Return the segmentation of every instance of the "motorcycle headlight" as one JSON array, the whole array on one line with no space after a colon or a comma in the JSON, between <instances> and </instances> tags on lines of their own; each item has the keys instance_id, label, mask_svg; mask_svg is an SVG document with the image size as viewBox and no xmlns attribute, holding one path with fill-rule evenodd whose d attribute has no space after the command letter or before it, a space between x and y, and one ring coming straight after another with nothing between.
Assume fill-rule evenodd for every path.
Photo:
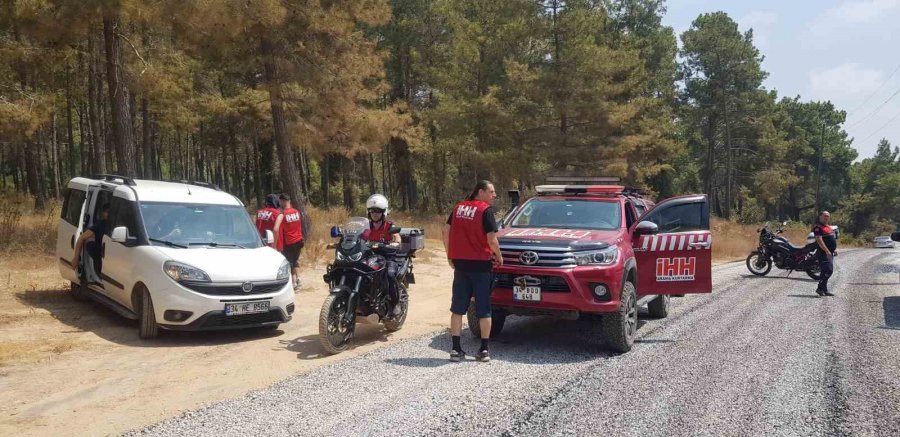
<instances>
[{"instance_id":1,"label":"motorcycle headlight","mask_svg":"<svg viewBox=\"0 0 900 437\"><path fill-rule=\"evenodd\" d=\"M361 260L363 254L361 253L363 252L356 252L348 257L350 260L356 262Z\"/></svg>"},{"instance_id":2,"label":"motorcycle headlight","mask_svg":"<svg viewBox=\"0 0 900 437\"><path fill-rule=\"evenodd\" d=\"M200 269L186 264L174 261L168 261L164 263L164 272L175 281L202 281L209 282L210 279L207 273Z\"/></svg>"},{"instance_id":3,"label":"motorcycle headlight","mask_svg":"<svg viewBox=\"0 0 900 437\"><path fill-rule=\"evenodd\" d=\"M617 260L618 250L615 246L598 251L584 253L575 255L575 263L580 266L589 265L611 265Z\"/></svg>"},{"instance_id":4,"label":"motorcycle headlight","mask_svg":"<svg viewBox=\"0 0 900 437\"><path fill-rule=\"evenodd\" d=\"M277 273L276 280L281 280L289 278L290 274L290 265L286 260L284 261L283 261Z\"/></svg>"}]
</instances>

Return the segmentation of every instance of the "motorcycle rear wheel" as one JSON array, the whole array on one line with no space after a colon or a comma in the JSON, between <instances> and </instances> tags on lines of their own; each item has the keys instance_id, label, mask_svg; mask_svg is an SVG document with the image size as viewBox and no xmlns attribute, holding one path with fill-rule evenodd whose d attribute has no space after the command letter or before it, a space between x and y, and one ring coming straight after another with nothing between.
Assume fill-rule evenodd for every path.
<instances>
[{"instance_id":1,"label":"motorcycle rear wheel","mask_svg":"<svg viewBox=\"0 0 900 437\"><path fill-rule=\"evenodd\" d=\"M815 265L807 269L806 272L809 277L817 281L821 280L821 273L820 268L818 264L815 264Z\"/></svg>"},{"instance_id":2,"label":"motorcycle rear wheel","mask_svg":"<svg viewBox=\"0 0 900 437\"><path fill-rule=\"evenodd\" d=\"M765 276L771 271L772 265L772 260L767 257L762 257L759 251L753 251L748 256L746 260L746 266L751 273L758 276Z\"/></svg>"},{"instance_id":3,"label":"motorcycle rear wheel","mask_svg":"<svg viewBox=\"0 0 900 437\"><path fill-rule=\"evenodd\" d=\"M324 301L320 311L319 326L319 339L321 344L328 354L336 354L345 351L349 346L352 339L355 326L355 320L346 326L341 326L341 321L345 316L348 309L348 299L346 295L336 294L330 294Z\"/></svg>"}]
</instances>

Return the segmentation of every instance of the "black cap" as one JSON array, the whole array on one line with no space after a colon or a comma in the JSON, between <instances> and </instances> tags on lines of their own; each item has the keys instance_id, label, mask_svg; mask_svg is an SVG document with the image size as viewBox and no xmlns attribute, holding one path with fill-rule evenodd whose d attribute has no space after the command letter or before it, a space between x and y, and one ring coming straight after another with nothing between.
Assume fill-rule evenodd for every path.
<instances>
[{"instance_id":1,"label":"black cap","mask_svg":"<svg viewBox=\"0 0 900 437\"><path fill-rule=\"evenodd\" d=\"M279 199L283 201L289 201L291 200L290 196L286 193L282 193L279 195Z\"/></svg>"}]
</instances>

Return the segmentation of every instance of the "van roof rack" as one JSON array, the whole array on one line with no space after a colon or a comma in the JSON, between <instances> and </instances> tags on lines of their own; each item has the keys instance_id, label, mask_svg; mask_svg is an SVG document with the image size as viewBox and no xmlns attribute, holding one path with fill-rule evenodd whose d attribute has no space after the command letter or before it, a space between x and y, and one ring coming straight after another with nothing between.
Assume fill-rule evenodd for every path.
<instances>
[{"instance_id":1,"label":"van roof rack","mask_svg":"<svg viewBox=\"0 0 900 437\"><path fill-rule=\"evenodd\" d=\"M189 185L193 185L213 189L217 191L221 191L221 189L218 185L202 181L194 181L182 179L174 179L166 182L180 183Z\"/></svg>"},{"instance_id":2,"label":"van roof rack","mask_svg":"<svg viewBox=\"0 0 900 437\"><path fill-rule=\"evenodd\" d=\"M94 174L94 179L102 180L106 182L118 183L122 183L128 186L135 186L136 184L133 178L119 175L111 174Z\"/></svg>"}]
</instances>

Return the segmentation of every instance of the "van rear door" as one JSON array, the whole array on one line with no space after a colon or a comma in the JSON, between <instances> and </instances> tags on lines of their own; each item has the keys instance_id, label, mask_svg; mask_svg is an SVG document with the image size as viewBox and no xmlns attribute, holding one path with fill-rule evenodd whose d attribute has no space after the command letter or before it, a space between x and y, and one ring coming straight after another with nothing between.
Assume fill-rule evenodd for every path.
<instances>
[{"instance_id":1,"label":"van rear door","mask_svg":"<svg viewBox=\"0 0 900 437\"><path fill-rule=\"evenodd\" d=\"M57 230L56 252L61 276L66 280L77 283L79 282L75 270L71 268L71 262L73 258L75 241L83 226L88 186L86 181L79 178L69 182Z\"/></svg>"},{"instance_id":2,"label":"van rear door","mask_svg":"<svg viewBox=\"0 0 900 437\"><path fill-rule=\"evenodd\" d=\"M658 226L657 233L650 235L639 235L632 240L638 271L638 280L637 287L639 295L664 294L712 293L711 275L712 241L709 225L709 214L708 201L706 195L693 195L668 199L658 204L644 214L638 221L648 221ZM629 228L633 235L638 223Z\"/></svg>"}]
</instances>

